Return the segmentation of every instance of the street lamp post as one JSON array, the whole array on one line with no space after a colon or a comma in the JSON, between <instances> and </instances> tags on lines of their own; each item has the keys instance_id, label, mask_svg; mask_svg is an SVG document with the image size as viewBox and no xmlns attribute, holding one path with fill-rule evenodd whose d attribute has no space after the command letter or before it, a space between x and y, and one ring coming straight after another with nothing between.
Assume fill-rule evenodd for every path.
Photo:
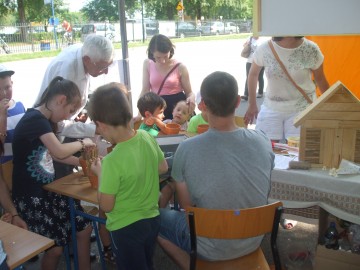
<instances>
[{"instance_id":1,"label":"street lamp post","mask_svg":"<svg viewBox=\"0 0 360 270\"><path fill-rule=\"evenodd\" d=\"M122 66L121 66L123 74L120 74L120 78L122 78L124 83L128 90L128 96L131 109L131 112L133 112L132 103L131 82L130 84L129 60L128 48L127 39L126 25L125 8L125 4L124 0L119 0L119 9L120 31L121 36L122 58Z\"/></svg>"},{"instance_id":2,"label":"street lamp post","mask_svg":"<svg viewBox=\"0 0 360 270\"><path fill-rule=\"evenodd\" d=\"M55 24L55 18L54 1L52 0L44 0L44 4L46 5L47 4L51 4L52 13L53 23L53 31L56 44L56 49L58 49L58 42Z\"/></svg>"}]
</instances>

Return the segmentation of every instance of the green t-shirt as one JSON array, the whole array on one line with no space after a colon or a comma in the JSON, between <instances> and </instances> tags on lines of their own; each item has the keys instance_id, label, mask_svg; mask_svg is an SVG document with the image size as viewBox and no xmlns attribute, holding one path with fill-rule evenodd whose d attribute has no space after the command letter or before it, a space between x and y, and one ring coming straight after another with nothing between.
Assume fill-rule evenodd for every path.
<instances>
[{"instance_id":1,"label":"green t-shirt","mask_svg":"<svg viewBox=\"0 0 360 270\"><path fill-rule=\"evenodd\" d=\"M208 122L204 120L203 116L202 118L202 113L201 113L192 117L189 122L187 132L192 133L197 133L197 129L198 125L203 124L208 124Z\"/></svg>"},{"instance_id":2,"label":"green t-shirt","mask_svg":"<svg viewBox=\"0 0 360 270\"><path fill-rule=\"evenodd\" d=\"M142 123L139 128L139 130L144 130L146 131L154 137L156 137L158 134L160 130L159 129L155 123L153 126L149 126L144 123Z\"/></svg>"},{"instance_id":3,"label":"green t-shirt","mask_svg":"<svg viewBox=\"0 0 360 270\"><path fill-rule=\"evenodd\" d=\"M134 137L122 143L118 143L110 153L104 157L102 164L101 179L99 191L103 193L115 195L115 205L111 212L106 213L107 218L106 227L109 231L118 230L139 220L144 219L151 218L159 215L158 205L159 191L159 179L158 166L164 159L164 155L155 139L145 131L138 130Z\"/></svg>"}]
</instances>

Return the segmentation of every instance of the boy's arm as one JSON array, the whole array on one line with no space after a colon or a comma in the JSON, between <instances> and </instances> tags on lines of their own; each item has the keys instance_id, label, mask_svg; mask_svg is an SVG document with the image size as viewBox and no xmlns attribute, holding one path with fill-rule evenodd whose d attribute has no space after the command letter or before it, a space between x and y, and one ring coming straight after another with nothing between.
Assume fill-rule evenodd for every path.
<instances>
[{"instance_id":1,"label":"boy's arm","mask_svg":"<svg viewBox=\"0 0 360 270\"><path fill-rule=\"evenodd\" d=\"M164 159L164 160L160 162L158 168L159 174L163 174L167 172L168 170L168 165L166 159Z\"/></svg>"},{"instance_id":2,"label":"boy's arm","mask_svg":"<svg viewBox=\"0 0 360 270\"><path fill-rule=\"evenodd\" d=\"M105 213L110 212L114 208L115 202L115 195L102 193L100 190L101 182L101 160L102 159L98 158L91 164L91 170L97 175L99 183L99 188L97 198L98 198L99 206Z\"/></svg>"},{"instance_id":3,"label":"boy's arm","mask_svg":"<svg viewBox=\"0 0 360 270\"><path fill-rule=\"evenodd\" d=\"M7 130L7 113L9 106L9 100L5 98L0 101L0 137L1 143L4 143L6 138Z\"/></svg>"},{"instance_id":4,"label":"boy's arm","mask_svg":"<svg viewBox=\"0 0 360 270\"><path fill-rule=\"evenodd\" d=\"M177 182L176 180L176 190L178 197L179 203L182 208L185 209L190 206L192 206L190 195L185 181L181 182Z\"/></svg>"},{"instance_id":5,"label":"boy's arm","mask_svg":"<svg viewBox=\"0 0 360 270\"><path fill-rule=\"evenodd\" d=\"M160 130L165 133L165 125L167 125L160 120L160 119L152 117L153 118L155 123Z\"/></svg>"}]
</instances>

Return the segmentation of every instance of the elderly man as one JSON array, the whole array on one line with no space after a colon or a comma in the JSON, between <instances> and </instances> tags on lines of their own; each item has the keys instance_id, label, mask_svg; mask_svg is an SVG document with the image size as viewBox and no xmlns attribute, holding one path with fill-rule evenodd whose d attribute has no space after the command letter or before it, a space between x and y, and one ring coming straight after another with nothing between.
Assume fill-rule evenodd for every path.
<instances>
[{"instance_id":1,"label":"elderly man","mask_svg":"<svg viewBox=\"0 0 360 270\"><path fill-rule=\"evenodd\" d=\"M49 84L54 77L59 76L72 81L76 83L82 95L82 106L78 112L80 112L85 106L88 98L90 83L90 76L96 77L102 74L107 74L109 66L113 63L114 51L113 45L109 39L105 37L93 34L87 36L83 44L72 45L64 50L50 62L45 73L40 90L36 100L35 105L39 103L42 95ZM75 126L79 129L69 129L64 135L74 138L89 137L93 137L95 133L95 125L83 125L79 123ZM67 126L70 123L66 123Z\"/></svg>"}]
</instances>

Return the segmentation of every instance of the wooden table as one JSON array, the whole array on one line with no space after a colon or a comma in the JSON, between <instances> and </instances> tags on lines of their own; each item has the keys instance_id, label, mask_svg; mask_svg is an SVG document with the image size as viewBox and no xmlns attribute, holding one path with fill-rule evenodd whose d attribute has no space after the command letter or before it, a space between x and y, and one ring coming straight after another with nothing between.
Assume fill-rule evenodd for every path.
<instances>
[{"instance_id":1,"label":"wooden table","mask_svg":"<svg viewBox=\"0 0 360 270\"><path fill-rule=\"evenodd\" d=\"M37 234L18 227L14 225L1 221L0 222L0 239L3 243L5 252L7 253L7 263L10 269L14 269L38 254L54 245L54 241L53 240Z\"/></svg>"},{"instance_id":2,"label":"wooden table","mask_svg":"<svg viewBox=\"0 0 360 270\"><path fill-rule=\"evenodd\" d=\"M97 190L91 187L90 183L87 177L84 176L82 172L77 172L54 181L52 183L48 184L43 187L46 190L66 196L75 199L82 200L91 203L98 205L97 194Z\"/></svg>"},{"instance_id":3,"label":"wooden table","mask_svg":"<svg viewBox=\"0 0 360 270\"><path fill-rule=\"evenodd\" d=\"M106 269L106 265L101 251L101 245L97 228L96 222L100 223L105 224L106 220L92 215L75 209L74 199L79 200L98 205L97 194L97 190L91 187L90 183L87 177L84 177L83 172L77 172L54 181L52 183L48 184L43 187L46 190L59 194L63 195L68 197L70 208L70 212L72 235L72 242L74 257L74 268L78 270L78 256L77 251L76 228L76 216L81 216L93 222L93 226L95 226L95 233L99 250L100 255L100 259L103 269Z\"/></svg>"}]
</instances>

